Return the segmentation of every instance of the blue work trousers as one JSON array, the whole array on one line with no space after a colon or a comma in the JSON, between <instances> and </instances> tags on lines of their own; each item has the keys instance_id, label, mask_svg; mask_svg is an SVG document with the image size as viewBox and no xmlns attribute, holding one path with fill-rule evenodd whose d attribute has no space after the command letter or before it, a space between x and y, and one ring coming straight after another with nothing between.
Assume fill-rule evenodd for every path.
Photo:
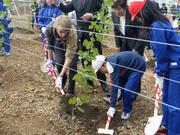
<instances>
[{"instance_id":1,"label":"blue work trousers","mask_svg":"<svg viewBox=\"0 0 180 135\"><path fill-rule=\"evenodd\" d=\"M170 80L166 80L164 81L163 96L163 103L170 105L169 106L165 105L162 105L163 113L163 117L162 122L161 124L167 128L168 128L168 135L180 135L180 110L177 109L175 109L178 108L180 109L180 69L171 69L167 75L167 78L177 81L177 82L172 81ZM176 107L176 108L169 107L172 106Z\"/></svg>"},{"instance_id":2,"label":"blue work trousers","mask_svg":"<svg viewBox=\"0 0 180 135\"><path fill-rule=\"evenodd\" d=\"M123 112L128 113L132 111L132 106L134 101L135 101L137 94L136 94L132 92L137 92L140 82L141 84L141 79L143 75L143 73L138 72L134 72L127 78L127 82L126 80L124 81L123 78L120 82L120 86L123 87L123 85L125 82L124 88L126 89L122 90L123 105L124 109L123 107ZM145 72L145 69L144 70Z\"/></svg>"},{"instance_id":3,"label":"blue work trousers","mask_svg":"<svg viewBox=\"0 0 180 135\"><path fill-rule=\"evenodd\" d=\"M4 43L5 51L6 53L10 53L11 49L9 36L10 34L6 32L4 35Z\"/></svg>"}]
</instances>

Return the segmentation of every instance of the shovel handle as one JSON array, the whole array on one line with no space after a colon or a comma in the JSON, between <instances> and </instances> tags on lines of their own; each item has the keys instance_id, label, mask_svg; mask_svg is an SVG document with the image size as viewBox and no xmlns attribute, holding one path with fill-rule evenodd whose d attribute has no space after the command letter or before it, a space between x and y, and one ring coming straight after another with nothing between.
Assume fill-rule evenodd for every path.
<instances>
[{"instance_id":1,"label":"shovel handle","mask_svg":"<svg viewBox=\"0 0 180 135\"><path fill-rule=\"evenodd\" d=\"M65 94L64 90L60 89L61 94L64 96Z\"/></svg>"},{"instance_id":2,"label":"shovel handle","mask_svg":"<svg viewBox=\"0 0 180 135\"><path fill-rule=\"evenodd\" d=\"M64 96L65 94L64 90L58 87L56 87L56 91L60 93Z\"/></svg>"},{"instance_id":3,"label":"shovel handle","mask_svg":"<svg viewBox=\"0 0 180 135\"><path fill-rule=\"evenodd\" d=\"M106 124L105 129L108 129L110 124L110 122L112 118L109 116L108 116Z\"/></svg>"},{"instance_id":4,"label":"shovel handle","mask_svg":"<svg viewBox=\"0 0 180 135\"><path fill-rule=\"evenodd\" d=\"M155 97L155 103L154 112L154 116L157 116L159 107L159 101L161 94L160 89L158 84L155 91L156 92Z\"/></svg>"}]
</instances>

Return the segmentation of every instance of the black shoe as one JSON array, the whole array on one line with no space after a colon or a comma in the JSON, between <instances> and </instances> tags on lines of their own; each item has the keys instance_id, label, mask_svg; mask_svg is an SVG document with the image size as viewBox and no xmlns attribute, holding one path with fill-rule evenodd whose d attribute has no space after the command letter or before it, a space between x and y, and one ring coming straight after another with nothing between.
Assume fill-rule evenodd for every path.
<instances>
[{"instance_id":1,"label":"black shoe","mask_svg":"<svg viewBox=\"0 0 180 135\"><path fill-rule=\"evenodd\" d=\"M107 84L101 84L101 87L104 92L109 92L109 88L108 88Z\"/></svg>"}]
</instances>

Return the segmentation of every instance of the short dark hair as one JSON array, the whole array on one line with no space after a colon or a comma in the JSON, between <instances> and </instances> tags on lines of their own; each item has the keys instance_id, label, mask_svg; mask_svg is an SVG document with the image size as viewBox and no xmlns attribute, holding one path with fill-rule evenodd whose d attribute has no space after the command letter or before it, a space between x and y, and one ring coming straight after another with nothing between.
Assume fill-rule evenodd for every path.
<instances>
[{"instance_id":1,"label":"short dark hair","mask_svg":"<svg viewBox=\"0 0 180 135\"><path fill-rule=\"evenodd\" d=\"M113 2L112 8L117 8L119 6L123 8L124 9L126 9L127 5L127 0L117 0Z\"/></svg>"}]
</instances>

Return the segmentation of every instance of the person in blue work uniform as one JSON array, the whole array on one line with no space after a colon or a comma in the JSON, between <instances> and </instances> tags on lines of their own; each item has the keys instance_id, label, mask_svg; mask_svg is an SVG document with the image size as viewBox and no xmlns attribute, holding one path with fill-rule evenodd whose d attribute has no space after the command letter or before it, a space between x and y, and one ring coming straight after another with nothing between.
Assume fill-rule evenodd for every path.
<instances>
[{"instance_id":1,"label":"person in blue work uniform","mask_svg":"<svg viewBox=\"0 0 180 135\"><path fill-rule=\"evenodd\" d=\"M46 2L48 6L47 6L43 8L39 11L38 20L38 24L40 31L41 29L42 35L42 42L44 39L45 34L44 36L46 30L46 26L49 24L51 23L49 22L56 20L54 19L62 14L62 12L55 4L54 0L46 0Z\"/></svg>"},{"instance_id":2,"label":"person in blue work uniform","mask_svg":"<svg viewBox=\"0 0 180 135\"><path fill-rule=\"evenodd\" d=\"M3 46L4 44L6 56L9 56L11 51L10 39L10 35L13 31L13 28L12 27L8 27L7 29L6 27L6 32L2 35L4 35L4 41Z\"/></svg>"},{"instance_id":3,"label":"person in blue work uniform","mask_svg":"<svg viewBox=\"0 0 180 135\"><path fill-rule=\"evenodd\" d=\"M3 0L0 0L0 11L5 11L6 9L6 7L4 5Z\"/></svg>"},{"instance_id":4,"label":"person in blue work uniform","mask_svg":"<svg viewBox=\"0 0 180 135\"><path fill-rule=\"evenodd\" d=\"M1 39L4 41L0 44L2 44L2 48L0 48L0 55L6 54L6 56L9 56L10 54L11 48L10 44L10 40L9 37L13 30L13 28L8 26L10 25L8 24L12 21L6 16L8 16L7 9L6 5L2 2L4 1L0 1L0 12L2 12L5 14L1 14L0 17L0 33L1 35L0 39Z\"/></svg>"},{"instance_id":5,"label":"person in blue work uniform","mask_svg":"<svg viewBox=\"0 0 180 135\"><path fill-rule=\"evenodd\" d=\"M146 68L146 63L144 59L138 54L135 52L129 51L125 51L114 55L108 56L110 57L105 58L105 56L101 55L96 56L95 60L92 61L92 68L96 71L94 72L109 73L110 75L110 84L112 84L110 90L111 88L111 94L110 107L107 113L108 116L112 117L114 116L117 99L118 92L119 86L121 89L121 97L123 100L123 112L121 116L122 119L127 119L130 117L132 110L133 102L135 101L137 94L138 87L144 72L145 72Z\"/></svg>"},{"instance_id":6,"label":"person in blue work uniform","mask_svg":"<svg viewBox=\"0 0 180 135\"><path fill-rule=\"evenodd\" d=\"M38 12L39 8L38 10L38 4L36 0L34 0L31 6L32 16L32 28L34 29L36 26L38 22L37 23L38 16Z\"/></svg>"},{"instance_id":7,"label":"person in blue work uniform","mask_svg":"<svg viewBox=\"0 0 180 135\"><path fill-rule=\"evenodd\" d=\"M180 110L176 109L180 107L180 37L177 32L173 29L172 25L168 19L156 9L154 7L150 1L148 0L134 0L132 1L130 0L129 5L129 9L132 19L132 21L136 19L137 19L142 21L145 27L149 27L152 29L146 29L142 32L145 34L149 33L151 41L153 52L154 52L157 64L156 65L155 75L156 83L163 92L163 103L165 103L169 105L174 106L174 107L175 108L164 105L162 105L163 114L163 118L159 129L156 134L157 135L161 134L176 135L180 135L180 127L179 129L180 121ZM168 78L169 79L164 79L164 78Z\"/></svg>"},{"instance_id":8,"label":"person in blue work uniform","mask_svg":"<svg viewBox=\"0 0 180 135\"><path fill-rule=\"evenodd\" d=\"M0 21L3 26L4 26L4 28L3 32L4 30L3 34L4 40L3 45L5 49L5 52L7 56L10 55L11 49L10 42L10 38L9 38L11 33L13 32L13 28L8 26L11 21L10 19L6 18L4 18L4 19Z\"/></svg>"},{"instance_id":9,"label":"person in blue work uniform","mask_svg":"<svg viewBox=\"0 0 180 135\"><path fill-rule=\"evenodd\" d=\"M4 4L2 0L0 0L0 12L4 12L6 10L4 6L2 5ZM3 38L3 34L2 30L4 27L0 21L0 37L1 41ZM0 43L0 56L3 55L4 55L4 48L3 43ZM0 16L2 18L3 18L1 14ZM1 22L2 20L3 19L0 20Z\"/></svg>"},{"instance_id":10,"label":"person in blue work uniform","mask_svg":"<svg viewBox=\"0 0 180 135\"><path fill-rule=\"evenodd\" d=\"M48 44L48 40L46 36L45 35L46 29L49 24L53 21L55 20L55 18L61 15L62 15L62 14L61 10L57 7L54 0L46 0L47 6L43 7L40 11L38 17L38 24L39 28L41 31L42 36L41 38L43 45L45 55L44 59L45 57L45 62L47 61L48 53L47 48ZM42 72L44 70L43 68Z\"/></svg>"}]
</instances>

